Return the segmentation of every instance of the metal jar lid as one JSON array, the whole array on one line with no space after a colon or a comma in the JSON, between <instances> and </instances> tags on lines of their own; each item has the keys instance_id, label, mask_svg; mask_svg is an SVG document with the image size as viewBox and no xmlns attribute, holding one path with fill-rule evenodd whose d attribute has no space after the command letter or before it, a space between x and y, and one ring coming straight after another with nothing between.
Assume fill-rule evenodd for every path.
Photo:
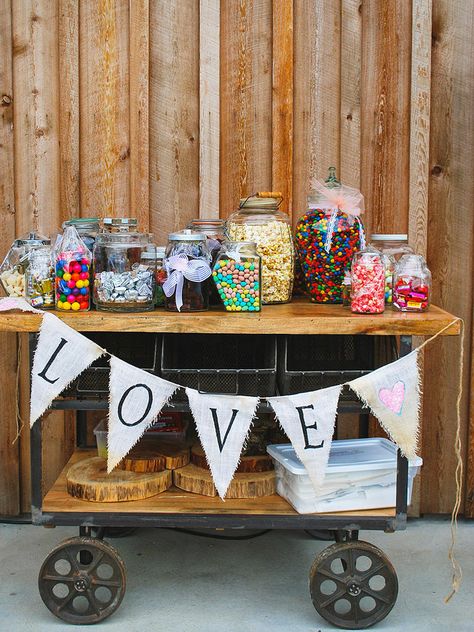
<instances>
[{"instance_id":1,"label":"metal jar lid","mask_svg":"<svg viewBox=\"0 0 474 632\"><path fill-rule=\"evenodd\" d=\"M270 211L273 210L277 210L281 203L281 198L272 197L264 198L256 196L252 196L240 199L239 209L266 210Z\"/></svg>"},{"instance_id":2,"label":"metal jar lid","mask_svg":"<svg viewBox=\"0 0 474 632\"><path fill-rule=\"evenodd\" d=\"M408 235L406 234L372 234L371 237L371 241L408 241Z\"/></svg>"},{"instance_id":3,"label":"metal jar lid","mask_svg":"<svg viewBox=\"0 0 474 632\"><path fill-rule=\"evenodd\" d=\"M125 226L129 226L135 228L138 224L137 218L114 218L108 217L103 219L104 226L118 226L116 227Z\"/></svg>"},{"instance_id":4,"label":"metal jar lid","mask_svg":"<svg viewBox=\"0 0 474 632\"><path fill-rule=\"evenodd\" d=\"M184 230L177 232L169 234L169 241L206 241L206 236L205 234L188 229L184 229Z\"/></svg>"},{"instance_id":5,"label":"metal jar lid","mask_svg":"<svg viewBox=\"0 0 474 632\"><path fill-rule=\"evenodd\" d=\"M15 248L16 247L25 246L34 247L46 245L51 245L51 240L35 232L31 232L26 235L14 240L13 244Z\"/></svg>"}]
</instances>

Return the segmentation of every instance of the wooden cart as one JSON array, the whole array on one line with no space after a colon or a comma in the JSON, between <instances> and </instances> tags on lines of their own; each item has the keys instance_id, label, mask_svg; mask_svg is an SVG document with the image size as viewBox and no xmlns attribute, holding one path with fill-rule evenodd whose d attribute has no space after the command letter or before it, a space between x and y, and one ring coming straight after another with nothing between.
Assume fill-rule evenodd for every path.
<instances>
[{"instance_id":1,"label":"wooden cart","mask_svg":"<svg viewBox=\"0 0 474 632\"><path fill-rule=\"evenodd\" d=\"M329 514L299 514L280 496L222 501L218 498L200 496L172 488L162 494L143 500L123 503L103 503L89 502L71 497L66 491L66 473L72 464L87 456L87 451L77 449L52 487L42 490L42 422L37 422L31 432L32 520L37 526L74 525L80 527L80 536L61 542L46 559L39 573L39 589L44 602L55 615L69 623L92 623L101 621L117 609L125 591L125 572L123 562L115 549L102 539L105 528L168 527L245 529L264 528L323 530L332 534L336 541L316 558L310 572L310 590L315 607L324 618L342 628L365 628L384 618L394 605L399 590L395 570L381 550L357 538L360 529L390 532L406 528L408 462L398 452L396 508ZM317 305L296 301L286 305L265 307L260 314L227 314L218 310L191 314L177 314L158 311L136 314L103 313L56 314L69 325L80 332L156 332L210 334L282 334L399 336L400 356L411 351L412 336L431 336L455 319L452 315L434 306L427 313L400 313L390 310L378 315L356 315L339 305ZM35 342L40 320L34 313L0 313L0 331L30 333L31 349ZM62 399L54 402L53 408L78 410L106 408L107 403ZM375 605L368 611L360 606L363 596L371 596ZM445 331L443 335L458 335L460 327L458 322ZM107 592L108 598L96 598L99 587ZM84 605L77 610L73 605L79 596ZM363 570L358 562L359 558L370 561ZM58 585L66 586L64 594L54 590ZM333 591L324 589L328 582L334 585ZM343 602L349 606L345 609L336 606Z\"/></svg>"}]
</instances>

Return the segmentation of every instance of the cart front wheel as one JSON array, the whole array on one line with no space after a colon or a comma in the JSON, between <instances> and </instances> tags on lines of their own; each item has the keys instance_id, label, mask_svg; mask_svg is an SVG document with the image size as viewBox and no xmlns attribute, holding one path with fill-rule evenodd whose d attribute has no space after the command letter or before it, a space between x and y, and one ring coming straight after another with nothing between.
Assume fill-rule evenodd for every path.
<instances>
[{"instance_id":1,"label":"cart front wheel","mask_svg":"<svg viewBox=\"0 0 474 632\"><path fill-rule=\"evenodd\" d=\"M50 611L59 618L71 624L93 624L101 621L108 617L119 607L125 592L126 580L124 563L116 551L110 544L97 539L85 537L75 537L64 541L55 548L44 561L40 571L38 581L41 598Z\"/></svg>"},{"instance_id":2,"label":"cart front wheel","mask_svg":"<svg viewBox=\"0 0 474 632\"><path fill-rule=\"evenodd\" d=\"M310 593L315 608L321 616L329 622L343 629L364 629L373 625L385 618L394 606L398 592L398 582L395 569L382 551L369 543L361 541L352 541L341 543L337 543L323 550L315 560L310 571Z\"/></svg>"}]
</instances>

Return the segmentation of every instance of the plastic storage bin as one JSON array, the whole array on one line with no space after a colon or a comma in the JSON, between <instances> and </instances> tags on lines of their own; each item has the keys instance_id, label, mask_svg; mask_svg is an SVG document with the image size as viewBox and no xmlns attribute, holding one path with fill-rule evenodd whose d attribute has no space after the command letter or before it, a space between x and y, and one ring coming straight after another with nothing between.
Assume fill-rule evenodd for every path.
<instances>
[{"instance_id":1,"label":"plastic storage bin","mask_svg":"<svg viewBox=\"0 0 474 632\"><path fill-rule=\"evenodd\" d=\"M292 444L268 445L267 450L274 460L277 480L277 493L284 498L300 513L328 513L389 507L396 505L397 446L387 439L381 438L360 439L334 441L333 440L325 480L321 491L318 495L314 489L303 465L296 455ZM410 503L413 481L423 461L419 457L409 462L408 487L408 504Z\"/></svg>"}]
</instances>

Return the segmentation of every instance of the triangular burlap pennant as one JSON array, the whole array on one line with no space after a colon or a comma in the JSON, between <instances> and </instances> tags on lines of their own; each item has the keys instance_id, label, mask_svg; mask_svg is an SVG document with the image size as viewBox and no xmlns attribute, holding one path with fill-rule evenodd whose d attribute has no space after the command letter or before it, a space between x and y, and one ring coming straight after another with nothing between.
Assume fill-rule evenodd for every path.
<instances>
[{"instance_id":1,"label":"triangular burlap pennant","mask_svg":"<svg viewBox=\"0 0 474 632\"><path fill-rule=\"evenodd\" d=\"M108 460L107 467L109 474L127 454L157 417L178 387L179 386L149 373L112 356L110 360L110 399L108 429Z\"/></svg>"},{"instance_id":2,"label":"triangular burlap pennant","mask_svg":"<svg viewBox=\"0 0 474 632\"><path fill-rule=\"evenodd\" d=\"M420 386L420 379L418 365L418 349L409 354L362 377L356 379L348 383L351 388L378 419L383 428L394 442L399 446L402 453L408 458L415 458L417 449L419 432Z\"/></svg>"},{"instance_id":3,"label":"triangular burlap pennant","mask_svg":"<svg viewBox=\"0 0 474 632\"><path fill-rule=\"evenodd\" d=\"M203 394L193 389L186 388L186 392L202 446L219 496L224 499L225 495L239 462L243 446L258 405L259 398L233 395Z\"/></svg>"},{"instance_id":4,"label":"triangular burlap pennant","mask_svg":"<svg viewBox=\"0 0 474 632\"><path fill-rule=\"evenodd\" d=\"M44 314L33 362L30 413L30 427L42 415L52 402L69 384L73 380L95 360L105 353L105 350L74 330L54 315L49 313Z\"/></svg>"},{"instance_id":5,"label":"triangular burlap pennant","mask_svg":"<svg viewBox=\"0 0 474 632\"><path fill-rule=\"evenodd\" d=\"M309 477L316 491L319 491L324 481L334 429L339 397L342 385L331 387L315 391L286 396L272 397L268 399L283 429L289 438L297 455L305 467Z\"/></svg>"},{"instance_id":6,"label":"triangular burlap pennant","mask_svg":"<svg viewBox=\"0 0 474 632\"><path fill-rule=\"evenodd\" d=\"M31 306L24 298L16 297L8 297L4 298L0 298L0 312L3 311L18 310L31 312L41 314L45 313L44 312Z\"/></svg>"}]
</instances>

